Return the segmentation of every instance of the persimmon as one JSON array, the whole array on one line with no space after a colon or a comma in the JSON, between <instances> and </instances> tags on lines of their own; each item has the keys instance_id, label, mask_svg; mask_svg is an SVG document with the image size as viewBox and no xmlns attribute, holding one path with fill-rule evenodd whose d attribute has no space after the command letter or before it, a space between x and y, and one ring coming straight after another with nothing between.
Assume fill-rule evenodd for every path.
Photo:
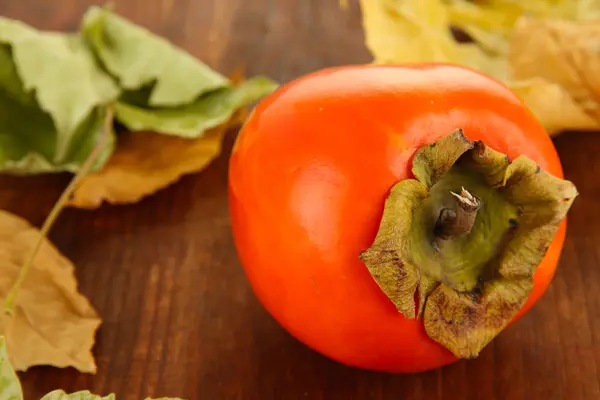
<instances>
[{"instance_id":1,"label":"persimmon","mask_svg":"<svg viewBox=\"0 0 600 400\"><path fill-rule=\"evenodd\" d=\"M505 85L475 71L453 65L429 64L406 66L343 66L317 71L286 84L258 104L238 135L230 160L229 193L232 228L237 251L252 288L266 309L288 332L313 349L346 365L381 371L410 372L433 369L462 358L476 357L502 330L522 316L541 297L553 278L565 236L566 214L578 192L564 177L559 158L547 133L523 103Z\"/></svg>"}]
</instances>

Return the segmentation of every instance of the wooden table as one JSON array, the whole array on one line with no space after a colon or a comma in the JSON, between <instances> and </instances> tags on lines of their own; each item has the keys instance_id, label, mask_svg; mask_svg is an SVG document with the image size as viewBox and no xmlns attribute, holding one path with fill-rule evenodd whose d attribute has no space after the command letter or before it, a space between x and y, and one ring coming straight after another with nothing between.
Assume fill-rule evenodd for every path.
<instances>
[{"instance_id":1,"label":"wooden table","mask_svg":"<svg viewBox=\"0 0 600 400\"><path fill-rule=\"evenodd\" d=\"M134 206L104 207L97 211L66 210L50 237L75 264L83 293L88 296L104 319L95 348L99 370L95 376L80 374L71 369L35 368L21 375L27 400L37 398L56 387L71 391L87 388L99 394L117 393L117 399L142 399L146 396L179 396L189 399L443 399L600 399L600 251L595 249L600 240L600 134L568 133L555 140L568 178L574 181L580 192L570 214L568 236L558 273L551 288L530 313L492 342L475 361L463 361L439 370L416 375L390 375L347 368L314 353L287 334L258 304L240 267L230 233L226 188L228 151L202 173L188 177ZM363 43L359 9L355 0L347 13L340 12L337 0L114 0L117 12L173 40L225 74L244 61L250 74L266 74L282 82L326 66L371 61ZM3 179L0 188L0 207L22 216L39 226L69 177L62 176L27 179ZM79 18L90 4L99 2L84 0L1 0L0 15L21 19L40 28L76 29Z\"/></svg>"}]
</instances>

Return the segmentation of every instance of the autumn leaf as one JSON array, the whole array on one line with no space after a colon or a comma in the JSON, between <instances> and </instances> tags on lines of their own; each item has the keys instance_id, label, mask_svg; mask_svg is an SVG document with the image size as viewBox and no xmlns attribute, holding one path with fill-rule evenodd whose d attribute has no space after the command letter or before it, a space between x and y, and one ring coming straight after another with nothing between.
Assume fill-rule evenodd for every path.
<instances>
[{"instance_id":1,"label":"autumn leaf","mask_svg":"<svg viewBox=\"0 0 600 400\"><path fill-rule=\"evenodd\" d=\"M498 58L487 53L475 43L460 43L455 40L450 30L451 16L450 10L443 0L360 0L366 44L373 55L375 64L405 64L425 62L440 62L461 64L495 76L503 70L503 65Z\"/></svg>"},{"instance_id":2,"label":"autumn leaf","mask_svg":"<svg viewBox=\"0 0 600 400\"><path fill-rule=\"evenodd\" d=\"M84 177L68 204L75 207L92 209L100 206L105 201L112 204L134 203L176 181L183 175L202 170L221 153L223 138L229 127L237 123L246 110L240 110L230 122L209 130L200 138L190 139L158 134L154 132L127 132L119 136L117 149L107 164L102 170Z\"/></svg>"},{"instance_id":3,"label":"autumn leaf","mask_svg":"<svg viewBox=\"0 0 600 400\"><path fill-rule=\"evenodd\" d=\"M91 351L95 340L95 333L101 322L100 318L88 300L78 291L73 264L60 253L45 237L15 300L12 314L3 313L0 317L0 335L5 337L10 361L16 370L25 371L31 366L48 365L59 367L71 366L83 372L95 373L96 365ZM27 255L40 239L40 232L24 220L5 211L0 211L0 296L4 300L17 278Z\"/></svg>"},{"instance_id":4,"label":"autumn leaf","mask_svg":"<svg viewBox=\"0 0 600 400\"><path fill-rule=\"evenodd\" d=\"M361 0L366 44L373 55L375 63L386 64L432 62L442 62L459 64L490 75L503 82L524 102L551 136L566 130L600 130L600 50L600 24L597 18L600 13L600 1L558 0L554 1L536 0L518 2L505 0L484 0L476 2L464 0ZM457 41L450 32L451 27L460 29L468 34L473 41L466 43Z\"/></svg>"},{"instance_id":5,"label":"autumn leaf","mask_svg":"<svg viewBox=\"0 0 600 400\"><path fill-rule=\"evenodd\" d=\"M119 135L116 150L103 169L85 176L78 185L68 205L79 208L94 209L100 207L104 201L111 204L122 204L135 203L144 197L164 188L178 180L184 175L200 171L206 167L221 154L223 138L229 129L244 122L248 112L246 107L257 97L253 94L237 97L234 106L235 112L228 121L206 131L201 137L191 138L163 135L151 131L125 132ZM240 93L264 90L263 95L273 90L274 86L264 86L259 82L258 86L243 79L243 68L240 67L231 74L230 80L239 87L247 87L251 90L240 89Z\"/></svg>"},{"instance_id":6,"label":"autumn leaf","mask_svg":"<svg viewBox=\"0 0 600 400\"><path fill-rule=\"evenodd\" d=\"M590 21L544 20L523 17L517 23L511 38L509 60L512 81L509 85L525 102L550 133L554 134L566 129L579 130L596 130L600 128L600 21Z\"/></svg>"}]
</instances>

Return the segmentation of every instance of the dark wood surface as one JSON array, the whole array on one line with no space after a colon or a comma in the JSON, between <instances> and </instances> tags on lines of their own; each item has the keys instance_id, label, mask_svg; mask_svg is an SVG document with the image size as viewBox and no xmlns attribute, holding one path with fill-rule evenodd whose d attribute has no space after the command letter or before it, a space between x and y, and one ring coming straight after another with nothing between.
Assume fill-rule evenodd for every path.
<instances>
[{"instance_id":1,"label":"dark wood surface","mask_svg":"<svg viewBox=\"0 0 600 400\"><path fill-rule=\"evenodd\" d=\"M87 388L101 394L116 393L119 399L142 399L146 396L179 396L189 399L516 399L600 399L600 249L600 178L600 134L567 133L555 140L568 178L574 181L580 192L570 214L567 240L556 278L548 292L527 316L500 335L476 360L459 362L436 371L414 375L390 375L347 368L312 352L287 334L258 304L239 265L230 232L226 188L228 151L201 174L193 175L133 206L104 207L97 211L66 210L50 237L75 264L82 289L104 318L95 349L99 371L95 376L41 366L21 375L27 400L37 398L56 387L71 391ZM114 0L116 11L179 44L224 74L244 62L249 74L266 74L282 82L326 66L371 61L363 43L359 9L355 0L346 14L339 10L337 0ZM22 216L39 226L68 179L64 176L27 179L4 179L0 183L0 207ZM42 29L77 29L78 20L93 0L0 0L0 15L21 19Z\"/></svg>"}]
</instances>

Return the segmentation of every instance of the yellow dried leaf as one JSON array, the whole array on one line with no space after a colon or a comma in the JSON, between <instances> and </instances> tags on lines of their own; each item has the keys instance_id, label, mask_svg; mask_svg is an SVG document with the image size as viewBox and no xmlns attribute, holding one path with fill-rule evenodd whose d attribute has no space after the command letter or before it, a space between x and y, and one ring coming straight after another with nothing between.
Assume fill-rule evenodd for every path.
<instances>
[{"instance_id":1,"label":"yellow dried leaf","mask_svg":"<svg viewBox=\"0 0 600 400\"><path fill-rule=\"evenodd\" d=\"M569 94L561 85L539 78L515 82L508 85L523 101L529 108L552 137L565 130L595 130L600 129L600 121L587 114L584 110Z\"/></svg>"},{"instance_id":2,"label":"yellow dried leaf","mask_svg":"<svg viewBox=\"0 0 600 400\"><path fill-rule=\"evenodd\" d=\"M463 30L486 50L496 54L506 54L507 50L507 38L516 20L522 15L523 11L519 5L511 2L513 4L499 4L493 1L483 1L476 4L470 1L458 0L448 1L448 8L450 24Z\"/></svg>"},{"instance_id":3,"label":"yellow dried leaf","mask_svg":"<svg viewBox=\"0 0 600 400\"><path fill-rule=\"evenodd\" d=\"M435 61L448 61L458 59L457 46L447 28L449 21L446 7L438 0L409 0L405 1L389 0L361 0L361 6L367 46L373 54L377 63L398 63L419 62L424 60Z\"/></svg>"},{"instance_id":4,"label":"yellow dried leaf","mask_svg":"<svg viewBox=\"0 0 600 400\"><path fill-rule=\"evenodd\" d=\"M600 129L600 21L580 22L523 18L518 21L511 39L509 62L511 69L511 76L515 83L510 85L522 98L550 133L566 129L591 130Z\"/></svg>"},{"instance_id":5,"label":"yellow dried leaf","mask_svg":"<svg viewBox=\"0 0 600 400\"><path fill-rule=\"evenodd\" d=\"M460 64L488 74L506 83L528 106L551 135L567 130L600 130L600 21L600 0L480 0L476 1L458 0L361 0L366 43L375 58L374 63L390 64L424 62L442 62ZM471 36L473 43L458 43L450 33L450 26L458 27Z\"/></svg>"},{"instance_id":6,"label":"yellow dried leaf","mask_svg":"<svg viewBox=\"0 0 600 400\"><path fill-rule=\"evenodd\" d=\"M6 338L10 361L16 370L24 371L34 365L50 365L58 367L73 367L83 372L95 373L96 365L91 351L95 340L95 333L101 322L100 318L88 300L78 291L72 263L61 254L48 240L43 239L42 245L20 290L14 304L14 315L0 314L0 334ZM20 268L31 250L40 237L40 232L24 220L5 211L0 211L0 296L2 302L17 278Z\"/></svg>"},{"instance_id":7,"label":"yellow dried leaf","mask_svg":"<svg viewBox=\"0 0 600 400\"><path fill-rule=\"evenodd\" d=\"M444 0L450 10L452 24L456 26L474 26L501 35L508 36L517 20L524 15L532 18L574 20L593 20L600 17L600 0L475 0Z\"/></svg>"},{"instance_id":8,"label":"yellow dried leaf","mask_svg":"<svg viewBox=\"0 0 600 400\"><path fill-rule=\"evenodd\" d=\"M135 203L142 198L168 186L187 174L202 170L221 154L223 138L229 127L244 119L245 109L237 112L231 121L205 132L203 136L191 139L148 132L129 132L119 135L117 148L103 169L82 178L68 205L81 208L93 209L99 207L105 201L112 204L120 204Z\"/></svg>"},{"instance_id":9,"label":"yellow dried leaf","mask_svg":"<svg viewBox=\"0 0 600 400\"><path fill-rule=\"evenodd\" d=\"M386 64L432 62L440 62L461 64L489 74L502 74L505 69L503 61L492 55L487 53L480 47L472 43L459 43L455 41L449 29L450 19L450 12L448 6L441 0L361 0L361 5L366 44L373 55L375 63Z\"/></svg>"}]
</instances>

